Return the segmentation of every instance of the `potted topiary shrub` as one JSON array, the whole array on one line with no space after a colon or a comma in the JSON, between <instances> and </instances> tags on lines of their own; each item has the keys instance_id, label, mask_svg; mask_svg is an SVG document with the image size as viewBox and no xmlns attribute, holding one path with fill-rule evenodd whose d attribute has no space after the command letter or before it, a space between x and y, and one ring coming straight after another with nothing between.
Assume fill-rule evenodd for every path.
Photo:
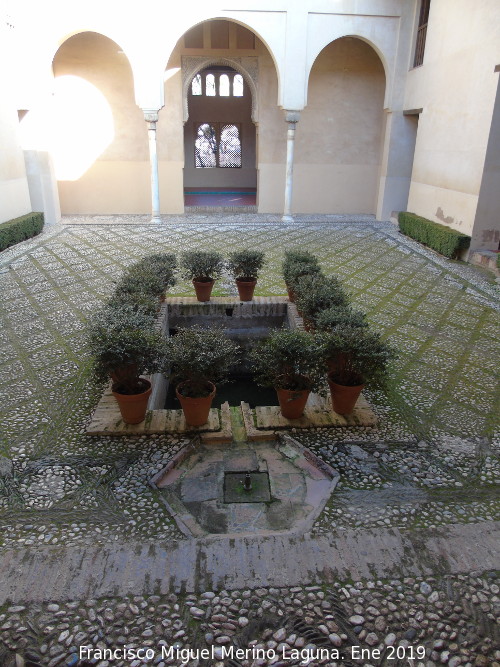
<instances>
[{"instance_id":1,"label":"potted topiary shrub","mask_svg":"<svg viewBox=\"0 0 500 667\"><path fill-rule=\"evenodd\" d=\"M185 251L181 257L181 265L183 278L192 280L198 301L204 302L209 300L215 280L221 275L224 265L223 257L220 253L213 251Z\"/></svg>"},{"instance_id":2,"label":"potted topiary shrub","mask_svg":"<svg viewBox=\"0 0 500 667\"><path fill-rule=\"evenodd\" d=\"M94 360L94 374L100 380L112 378L112 392L119 405L124 423L131 424L139 423L144 420L151 391L151 382L140 376L163 371L166 365L166 341L162 334L154 328L155 318L141 309L137 310L128 303L111 307L106 307L96 314L89 326L88 333L89 348Z\"/></svg>"},{"instance_id":3,"label":"potted topiary shrub","mask_svg":"<svg viewBox=\"0 0 500 667\"><path fill-rule=\"evenodd\" d=\"M165 290L163 278L151 267L147 267L141 263L137 263L127 269L125 273L117 285L114 294L114 299L119 301L128 299L132 294L134 299L139 295L155 299L157 305L159 299Z\"/></svg>"},{"instance_id":4,"label":"potted topiary shrub","mask_svg":"<svg viewBox=\"0 0 500 667\"><path fill-rule=\"evenodd\" d=\"M177 260L175 254L171 253L158 253L145 256L135 265L144 268L147 272L151 272L159 278L163 287L163 291L161 295L161 299L164 300L164 293L168 288L173 286L176 284L175 271L177 267Z\"/></svg>"},{"instance_id":5,"label":"potted topiary shrub","mask_svg":"<svg viewBox=\"0 0 500 667\"><path fill-rule=\"evenodd\" d=\"M351 413L362 390L367 384L382 386L386 379L389 362L395 357L395 352L391 346L381 340L380 334L371 332L366 328L340 325L327 332L318 332L317 337L323 361L329 369L328 378L333 410L342 415Z\"/></svg>"},{"instance_id":6,"label":"potted topiary shrub","mask_svg":"<svg viewBox=\"0 0 500 667\"><path fill-rule=\"evenodd\" d=\"M216 392L216 383L220 384L227 381L230 368L239 360L239 346L228 338L224 331L219 328L202 328L198 326L188 328L179 328L176 334L167 340L168 357L171 363L170 376L171 380L176 386L176 395L181 404L187 424L194 426L199 426L207 422L211 404Z\"/></svg>"},{"instance_id":7,"label":"potted topiary shrub","mask_svg":"<svg viewBox=\"0 0 500 667\"><path fill-rule=\"evenodd\" d=\"M291 251L286 251L283 266L283 274L290 302L295 302L295 286L298 279L303 276L308 275L321 275L321 269L317 258L307 252Z\"/></svg>"},{"instance_id":8,"label":"potted topiary shrub","mask_svg":"<svg viewBox=\"0 0 500 667\"><path fill-rule=\"evenodd\" d=\"M271 332L269 337L256 346L251 352L250 356L257 383L263 386L274 387L277 393L282 416L289 419L296 419L301 417L311 390L319 390L323 373L321 363L318 346L312 334L300 330L276 329Z\"/></svg>"},{"instance_id":9,"label":"potted topiary shrub","mask_svg":"<svg viewBox=\"0 0 500 667\"><path fill-rule=\"evenodd\" d=\"M226 266L235 279L239 295L241 301L252 301L259 272L264 264L264 252L256 250L246 249L234 252L230 254Z\"/></svg>"},{"instance_id":10,"label":"potted topiary shrub","mask_svg":"<svg viewBox=\"0 0 500 667\"><path fill-rule=\"evenodd\" d=\"M321 312L328 308L335 307L347 308L349 297L338 279L321 275L303 275L298 278L294 285L295 297L295 301L298 311L303 318L305 327L308 331L314 328L315 317Z\"/></svg>"}]
</instances>

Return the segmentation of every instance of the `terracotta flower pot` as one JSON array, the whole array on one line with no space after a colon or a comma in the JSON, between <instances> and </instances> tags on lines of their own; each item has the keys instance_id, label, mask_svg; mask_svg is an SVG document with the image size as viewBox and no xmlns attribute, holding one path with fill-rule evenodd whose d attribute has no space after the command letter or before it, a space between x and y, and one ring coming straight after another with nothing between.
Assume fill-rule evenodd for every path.
<instances>
[{"instance_id":1,"label":"terracotta flower pot","mask_svg":"<svg viewBox=\"0 0 500 667\"><path fill-rule=\"evenodd\" d=\"M237 278L236 283L238 289L239 297L241 301L252 301L254 292L257 281L256 279L249 281Z\"/></svg>"},{"instance_id":2,"label":"terracotta flower pot","mask_svg":"<svg viewBox=\"0 0 500 667\"><path fill-rule=\"evenodd\" d=\"M337 414L344 415L352 413L355 407L357 401L365 385L349 386L341 385L336 383L331 380L330 376L328 376L328 382L330 390L331 400L333 409Z\"/></svg>"},{"instance_id":3,"label":"terracotta flower pot","mask_svg":"<svg viewBox=\"0 0 500 667\"><path fill-rule=\"evenodd\" d=\"M119 406L123 421L127 424L137 424L141 422L145 419L147 409L148 401L152 391L151 383L147 380L143 380L144 385L148 387L144 392L137 394L123 394L113 391L112 390L113 395L117 401Z\"/></svg>"},{"instance_id":4,"label":"terracotta flower pot","mask_svg":"<svg viewBox=\"0 0 500 667\"><path fill-rule=\"evenodd\" d=\"M216 386L212 383L207 383L212 387L212 391L208 396L199 398L193 398L182 395L179 390L186 383L181 383L176 388L176 395L182 407L186 423L191 426L201 426L207 422L211 405L216 393Z\"/></svg>"},{"instance_id":5,"label":"terracotta flower pot","mask_svg":"<svg viewBox=\"0 0 500 667\"><path fill-rule=\"evenodd\" d=\"M198 281L192 280L195 289L197 300L201 302L206 302L210 300L212 290L215 280L205 281Z\"/></svg>"},{"instance_id":6,"label":"terracotta flower pot","mask_svg":"<svg viewBox=\"0 0 500 667\"><path fill-rule=\"evenodd\" d=\"M276 389L280 406L281 414L288 419L297 419L302 416L311 390L296 390Z\"/></svg>"}]
</instances>

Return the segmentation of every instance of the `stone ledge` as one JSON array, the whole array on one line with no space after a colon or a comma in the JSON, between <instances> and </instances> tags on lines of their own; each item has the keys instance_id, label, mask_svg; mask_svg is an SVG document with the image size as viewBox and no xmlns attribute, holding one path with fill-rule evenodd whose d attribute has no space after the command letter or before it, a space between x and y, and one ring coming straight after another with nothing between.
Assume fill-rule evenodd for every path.
<instances>
[{"instance_id":1,"label":"stone ledge","mask_svg":"<svg viewBox=\"0 0 500 667\"><path fill-rule=\"evenodd\" d=\"M118 405L111 392L111 385L109 385L98 404L91 421L85 431L90 435L146 435L166 433L217 432L222 432L227 425L227 421L222 425L218 410L213 408L210 410L208 423L198 427L187 426L182 410L149 410L146 414L146 418L138 424L132 425L123 423Z\"/></svg>"},{"instance_id":2,"label":"stone ledge","mask_svg":"<svg viewBox=\"0 0 500 667\"><path fill-rule=\"evenodd\" d=\"M279 406L258 406L254 409L256 425L255 430L260 431L268 429L312 428L317 427L367 426L372 427L376 425L378 421L376 416L365 398L361 395L358 400L353 412L349 415L342 416L334 412L328 399L323 398L311 393L302 418L293 420L282 417Z\"/></svg>"}]
</instances>

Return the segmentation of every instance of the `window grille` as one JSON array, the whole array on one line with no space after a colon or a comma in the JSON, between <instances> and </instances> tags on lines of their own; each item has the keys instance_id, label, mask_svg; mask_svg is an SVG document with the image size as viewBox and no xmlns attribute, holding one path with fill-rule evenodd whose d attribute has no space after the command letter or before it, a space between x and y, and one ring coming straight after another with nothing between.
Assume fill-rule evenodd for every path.
<instances>
[{"instance_id":1,"label":"window grille","mask_svg":"<svg viewBox=\"0 0 500 667\"><path fill-rule=\"evenodd\" d=\"M229 168L241 167L241 144L238 127L235 125L224 125L221 130L219 148L219 167Z\"/></svg>"},{"instance_id":2,"label":"window grille","mask_svg":"<svg viewBox=\"0 0 500 667\"><path fill-rule=\"evenodd\" d=\"M239 126L233 124L211 123L204 123L196 126L195 153L195 168L240 168L242 165L242 151Z\"/></svg>"},{"instance_id":3,"label":"window grille","mask_svg":"<svg viewBox=\"0 0 500 667\"><path fill-rule=\"evenodd\" d=\"M197 136L195 140L195 168L202 168L217 167L217 142L215 128L209 124L205 123L198 126L197 131Z\"/></svg>"},{"instance_id":4,"label":"window grille","mask_svg":"<svg viewBox=\"0 0 500 667\"><path fill-rule=\"evenodd\" d=\"M431 0L421 0L419 19L414 60L413 67L420 67L423 63L425 47L429 13Z\"/></svg>"}]
</instances>

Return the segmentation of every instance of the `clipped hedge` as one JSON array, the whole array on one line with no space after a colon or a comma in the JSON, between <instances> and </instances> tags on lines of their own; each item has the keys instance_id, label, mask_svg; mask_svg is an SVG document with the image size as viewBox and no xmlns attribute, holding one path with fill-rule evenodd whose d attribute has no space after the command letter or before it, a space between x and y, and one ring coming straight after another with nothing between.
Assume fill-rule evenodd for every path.
<instances>
[{"instance_id":1,"label":"clipped hedge","mask_svg":"<svg viewBox=\"0 0 500 667\"><path fill-rule=\"evenodd\" d=\"M22 241L37 235L41 232L44 224L44 214L40 212L33 212L23 216L10 220L0 224L0 251L5 249Z\"/></svg>"},{"instance_id":2,"label":"clipped hedge","mask_svg":"<svg viewBox=\"0 0 500 667\"><path fill-rule=\"evenodd\" d=\"M426 219L413 213L401 211L398 216L399 228L402 233L423 244L443 255L449 258L457 258L461 252L469 247L471 239L470 237L453 229Z\"/></svg>"}]
</instances>

